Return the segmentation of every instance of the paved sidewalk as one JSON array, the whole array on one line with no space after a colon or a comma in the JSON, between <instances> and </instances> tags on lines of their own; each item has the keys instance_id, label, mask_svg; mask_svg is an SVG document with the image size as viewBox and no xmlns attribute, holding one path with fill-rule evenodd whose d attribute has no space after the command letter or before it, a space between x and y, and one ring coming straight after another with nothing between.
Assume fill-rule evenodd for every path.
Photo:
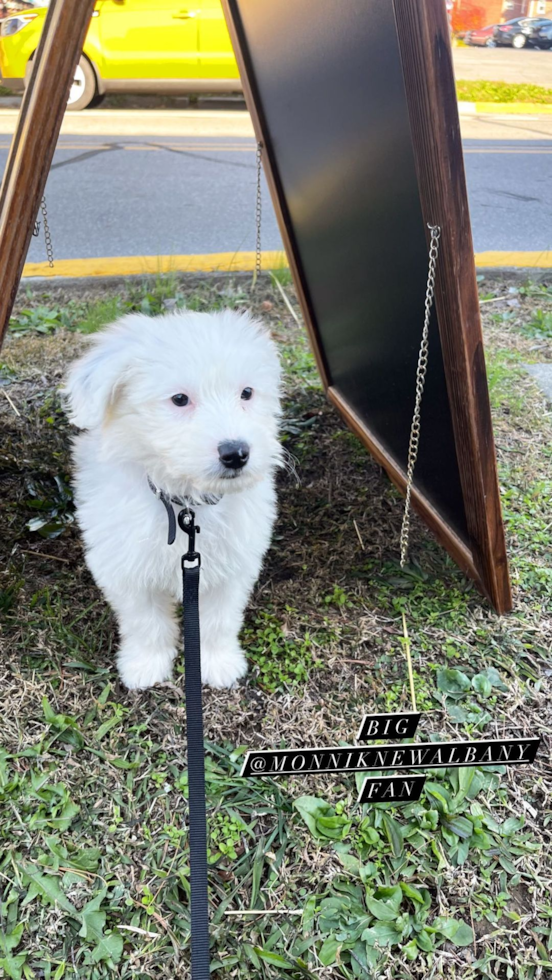
<instances>
[{"instance_id":1,"label":"paved sidewalk","mask_svg":"<svg viewBox=\"0 0 552 980\"><path fill-rule=\"evenodd\" d=\"M250 137L254 135L251 120L247 110L156 110L146 109L110 110L96 109L79 112L66 113L60 130L63 135L100 136L225 136ZM14 132L19 114L17 109L0 109L0 134L10 134Z\"/></svg>"},{"instance_id":2,"label":"paved sidewalk","mask_svg":"<svg viewBox=\"0 0 552 980\"><path fill-rule=\"evenodd\" d=\"M547 400L552 404L552 364L545 363L539 364L525 365L526 370L532 375L544 394Z\"/></svg>"},{"instance_id":3,"label":"paved sidewalk","mask_svg":"<svg viewBox=\"0 0 552 980\"><path fill-rule=\"evenodd\" d=\"M153 110L149 109L113 110L98 109L66 114L60 131L64 135L89 136L153 136L254 137L254 132L249 114L242 110ZM552 139L552 116L539 115L515 116L502 115L498 117L466 115L460 116L463 139L506 139ZM3 109L0 101L0 136L14 133L19 113L15 108ZM549 65L552 72L552 53Z\"/></svg>"},{"instance_id":4,"label":"paved sidewalk","mask_svg":"<svg viewBox=\"0 0 552 980\"><path fill-rule=\"evenodd\" d=\"M496 140L552 140L552 115L533 116L507 115L502 114L498 115L466 115L460 117L462 139L473 139L489 141Z\"/></svg>"}]
</instances>

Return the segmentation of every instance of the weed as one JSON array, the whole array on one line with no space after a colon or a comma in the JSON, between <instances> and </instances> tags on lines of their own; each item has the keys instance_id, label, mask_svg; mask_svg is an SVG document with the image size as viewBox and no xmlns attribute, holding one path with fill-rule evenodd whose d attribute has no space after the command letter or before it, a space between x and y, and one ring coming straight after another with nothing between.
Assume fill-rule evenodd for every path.
<instances>
[{"instance_id":1,"label":"weed","mask_svg":"<svg viewBox=\"0 0 552 980\"><path fill-rule=\"evenodd\" d=\"M19 312L16 317L12 317L10 324L12 332L16 334L21 335L29 333L50 334L60 327L68 326L70 322L65 309L58 307L50 308L43 306L39 306L31 309L26 309Z\"/></svg>"},{"instance_id":2,"label":"weed","mask_svg":"<svg viewBox=\"0 0 552 980\"><path fill-rule=\"evenodd\" d=\"M293 282L291 273L287 263L286 256L282 252L280 264L275 266L271 271L270 275L275 280L284 288L291 286Z\"/></svg>"},{"instance_id":3,"label":"weed","mask_svg":"<svg viewBox=\"0 0 552 980\"><path fill-rule=\"evenodd\" d=\"M399 811L389 804L366 805L349 816L342 804L334 808L320 798L306 796L296 800L294 804L315 840L323 847L331 843L348 877L334 876L328 897L319 904L316 926L320 962L327 967L337 960L351 968L352 977L366 976L366 969L381 969L387 961L385 948L399 946L409 962L436 951L445 941L457 947L470 946L475 938L470 924L452 915L435 915L431 892L444 867L459 867L473 860L485 868L485 877L499 872L503 889L494 901L484 893L473 902L473 919L491 915L496 922L508 899L507 876L520 880L507 852L513 841L520 853L531 846L530 835L520 833L524 825L523 818L510 818L499 824L485 806L475 801L483 792L499 791L501 767L495 771L467 768L430 772L420 802L407 805Z\"/></svg>"},{"instance_id":4,"label":"weed","mask_svg":"<svg viewBox=\"0 0 552 980\"><path fill-rule=\"evenodd\" d=\"M552 339L552 312L540 310L536 310L533 315L524 328L524 332L527 336Z\"/></svg>"},{"instance_id":5,"label":"weed","mask_svg":"<svg viewBox=\"0 0 552 980\"><path fill-rule=\"evenodd\" d=\"M88 304L77 324L77 329L82 333L86 334L93 333L115 320L123 314L123 306L120 297L115 296L107 299Z\"/></svg>"},{"instance_id":6,"label":"weed","mask_svg":"<svg viewBox=\"0 0 552 980\"><path fill-rule=\"evenodd\" d=\"M243 833L249 829L237 812L230 813L226 810L219 810L210 824L209 840L210 840L209 860L213 863L222 857L227 858L231 861L236 861L238 857L238 852L243 853L244 848L242 842Z\"/></svg>"},{"instance_id":7,"label":"weed","mask_svg":"<svg viewBox=\"0 0 552 980\"><path fill-rule=\"evenodd\" d=\"M345 608L349 609L353 608L354 603L351 600L346 592L340 587L336 585L331 593L323 597L323 602L327 605L332 605L338 608Z\"/></svg>"},{"instance_id":8,"label":"weed","mask_svg":"<svg viewBox=\"0 0 552 980\"><path fill-rule=\"evenodd\" d=\"M253 620L252 624L245 627L243 631L244 644L260 686L271 693L288 686L306 682L310 668L319 666L318 661L314 658L311 639L308 632L299 637L284 634L280 621L270 612L263 610ZM286 613L296 614L295 610L287 606Z\"/></svg>"}]
</instances>

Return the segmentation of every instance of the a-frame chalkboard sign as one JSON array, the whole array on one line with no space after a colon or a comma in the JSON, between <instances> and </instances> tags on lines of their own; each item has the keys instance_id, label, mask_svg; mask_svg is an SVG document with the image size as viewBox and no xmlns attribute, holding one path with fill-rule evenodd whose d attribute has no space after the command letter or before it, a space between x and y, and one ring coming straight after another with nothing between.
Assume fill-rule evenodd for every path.
<instances>
[{"instance_id":1,"label":"a-frame chalkboard sign","mask_svg":"<svg viewBox=\"0 0 552 980\"><path fill-rule=\"evenodd\" d=\"M414 384L423 318L428 259L429 224L441 227L434 307L430 329L429 364L422 410L422 434L411 503L459 565L472 576L500 613L512 608L483 350L477 287L445 0L222 0L258 142L262 142L265 171L314 353L328 396L400 489L405 489L408 443L414 404Z\"/></svg>"},{"instance_id":2,"label":"a-frame chalkboard sign","mask_svg":"<svg viewBox=\"0 0 552 980\"><path fill-rule=\"evenodd\" d=\"M222 0L258 139L262 142L266 173L319 370L332 402L403 491L427 269L427 224L439 225L441 234L427 380L422 413L422 433L412 504L460 566L470 574L500 613L512 608L498 486L452 63L445 0ZM70 86L95 0L52 0L23 103L0 193L0 336L7 326L53 154Z\"/></svg>"}]
</instances>

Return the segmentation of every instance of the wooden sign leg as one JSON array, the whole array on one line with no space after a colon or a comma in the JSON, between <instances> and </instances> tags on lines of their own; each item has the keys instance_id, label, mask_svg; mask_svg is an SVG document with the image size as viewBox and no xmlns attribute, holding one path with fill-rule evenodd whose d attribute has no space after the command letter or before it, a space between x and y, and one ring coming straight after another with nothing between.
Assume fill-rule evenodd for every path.
<instances>
[{"instance_id":1,"label":"wooden sign leg","mask_svg":"<svg viewBox=\"0 0 552 980\"><path fill-rule=\"evenodd\" d=\"M17 128L11 147L0 194L0 346L6 331L15 300L34 226L50 169L76 66L80 57L89 23L96 0L51 0L40 43L33 64L33 69L24 97Z\"/></svg>"},{"instance_id":2,"label":"wooden sign leg","mask_svg":"<svg viewBox=\"0 0 552 980\"><path fill-rule=\"evenodd\" d=\"M496 459L483 349L483 342L458 112L447 15L444 0L393 0L399 41L424 221L441 226L441 246L437 270L435 298L458 461L474 564L485 592L499 613L510 611L512 603L496 466Z\"/></svg>"}]
</instances>

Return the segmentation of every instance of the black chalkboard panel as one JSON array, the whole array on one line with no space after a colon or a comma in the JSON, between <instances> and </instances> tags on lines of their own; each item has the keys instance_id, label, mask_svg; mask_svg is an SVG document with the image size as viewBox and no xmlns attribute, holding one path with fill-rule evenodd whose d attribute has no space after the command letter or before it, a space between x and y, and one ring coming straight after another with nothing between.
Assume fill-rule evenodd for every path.
<instances>
[{"instance_id":1,"label":"black chalkboard panel","mask_svg":"<svg viewBox=\"0 0 552 980\"><path fill-rule=\"evenodd\" d=\"M436 207L429 216L420 178L420 138L417 151L400 31L397 27L400 3L384 0L225 0L226 12L238 56L248 102L264 152L264 160L291 265L323 379L331 397L368 446L375 451L400 487L404 484L410 427L414 405L416 367L423 323L428 261L427 221L447 225L455 219ZM415 504L460 563L475 576L497 606L508 606L507 595L488 582L488 560L508 570L494 519L494 542L478 542L480 515L474 516L466 467L482 465L475 451L462 459L461 421L455 428L455 405L449 389L455 364L444 362L438 301L431 318L429 363L422 410L422 432L415 476ZM452 310L452 329L462 334L461 310ZM442 252L451 251L451 235L442 234ZM463 390L457 392L467 419L473 408L464 406ZM423 75L413 78L413 84L431 84ZM485 385L480 411L488 413ZM451 260L440 254L439 263ZM491 447L494 483L494 453Z\"/></svg>"}]
</instances>

